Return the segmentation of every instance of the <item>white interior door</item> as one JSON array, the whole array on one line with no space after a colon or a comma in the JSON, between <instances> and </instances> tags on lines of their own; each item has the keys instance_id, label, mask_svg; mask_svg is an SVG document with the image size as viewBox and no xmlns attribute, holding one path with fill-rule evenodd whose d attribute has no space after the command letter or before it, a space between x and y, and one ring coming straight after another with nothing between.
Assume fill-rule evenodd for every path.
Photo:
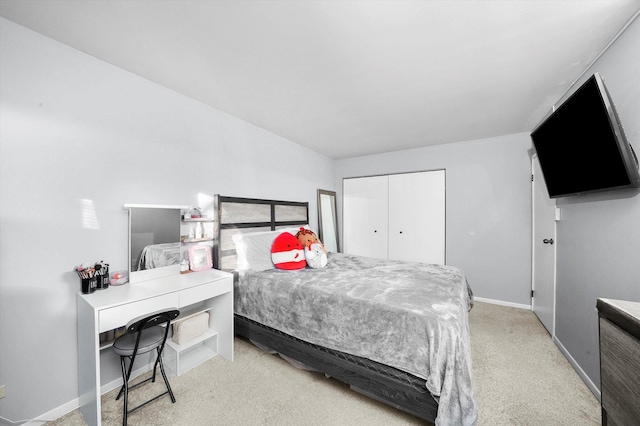
<instances>
[{"instance_id":1,"label":"white interior door","mask_svg":"<svg viewBox=\"0 0 640 426\"><path fill-rule=\"evenodd\" d=\"M388 258L388 176L376 176L361 178L343 179L343 253L384 259Z\"/></svg>"},{"instance_id":2,"label":"white interior door","mask_svg":"<svg viewBox=\"0 0 640 426\"><path fill-rule=\"evenodd\" d=\"M445 170L389 175L389 259L441 264L445 264Z\"/></svg>"},{"instance_id":3,"label":"white interior door","mask_svg":"<svg viewBox=\"0 0 640 426\"><path fill-rule=\"evenodd\" d=\"M532 221L533 225L532 270L532 288L533 292L532 305L534 312L551 335L555 336L555 306L556 234L556 202L549 197L537 157L535 155L532 159L532 192L533 216Z\"/></svg>"}]
</instances>

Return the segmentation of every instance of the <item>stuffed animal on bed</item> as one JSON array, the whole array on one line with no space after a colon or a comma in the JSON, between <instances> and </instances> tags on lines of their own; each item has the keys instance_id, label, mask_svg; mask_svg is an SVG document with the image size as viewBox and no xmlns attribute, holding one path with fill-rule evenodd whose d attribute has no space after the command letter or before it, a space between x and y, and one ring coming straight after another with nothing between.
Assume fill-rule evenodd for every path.
<instances>
[{"instance_id":1,"label":"stuffed animal on bed","mask_svg":"<svg viewBox=\"0 0 640 426\"><path fill-rule=\"evenodd\" d=\"M279 269L291 270L304 269L306 266L305 252L304 247L300 241L292 234L288 232L283 232L275 238L272 245L271 252L272 263Z\"/></svg>"},{"instance_id":2,"label":"stuffed animal on bed","mask_svg":"<svg viewBox=\"0 0 640 426\"><path fill-rule=\"evenodd\" d=\"M327 263L327 255L324 246L313 231L305 228L301 227L296 236L304 248L304 253L307 265L312 268L316 269L323 268Z\"/></svg>"},{"instance_id":3,"label":"stuffed animal on bed","mask_svg":"<svg viewBox=\"0 0 640 426\"><path fill-rule=\"evenodd\" d=\"M320 244L322 250L326 253L324 246L313 231L309 229L303 228L305 227L300 227L298 233L297 231L296 237L302 244L306 248L315 243Z\"/></svg>"}]
</instances>

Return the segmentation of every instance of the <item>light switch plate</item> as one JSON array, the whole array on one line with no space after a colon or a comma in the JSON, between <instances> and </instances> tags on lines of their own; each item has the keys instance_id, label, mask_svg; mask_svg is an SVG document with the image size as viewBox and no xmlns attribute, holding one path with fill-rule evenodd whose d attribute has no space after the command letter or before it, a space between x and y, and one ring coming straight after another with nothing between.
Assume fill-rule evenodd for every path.
<instances>
[{"instance_id":1,"label":"light switch plate","mask_svg":"<svg viewBox=\"0 0 640 426\"><path fill-rule=\"evenodd\" d=\"M3 386L0 386L0 399L5 397L5 385L1 385Z\"/></svg>"}]
</instances>

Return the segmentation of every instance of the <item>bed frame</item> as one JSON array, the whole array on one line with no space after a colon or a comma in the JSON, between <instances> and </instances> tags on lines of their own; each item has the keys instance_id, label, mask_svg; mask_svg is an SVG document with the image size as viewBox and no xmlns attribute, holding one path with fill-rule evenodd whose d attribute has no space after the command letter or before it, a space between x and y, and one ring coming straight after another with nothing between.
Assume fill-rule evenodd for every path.
<instances>
[{"instance_id":1,"label":"bed frame","mask_svg":"<svg viewBox=\"0 0 640 426\"><path fill-rule=\"evenodd\" d=\"M236 335L246 338L259 345L270 349L293 360L310 370L316 370L347 384L355 391L432 423L435 421L438 405L425 386L425 380L391 367L369 360L309 343L241 316L235 315L234 327ZM215 239L214 244L214 268L231 271L235 270L236 256L235 249L231 238L233 234L274 230L285 227L300 226L309 224L308 203L231 197L216 195L214 201L216 220L214 224Z\"/></svg>"}]
</instances>

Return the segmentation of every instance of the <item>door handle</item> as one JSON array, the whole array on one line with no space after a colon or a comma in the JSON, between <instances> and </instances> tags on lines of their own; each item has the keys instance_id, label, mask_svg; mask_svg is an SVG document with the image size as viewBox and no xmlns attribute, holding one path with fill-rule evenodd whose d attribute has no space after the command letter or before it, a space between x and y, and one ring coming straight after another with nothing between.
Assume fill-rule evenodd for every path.
<instances>
[{"instance_id":1,"label":"door handle","mask_svg":"<svg viewBox=\"0 0 640 426\"><path fill-rule=\"evenodd\" d=\"M554 240L552 239L543 239L543 243L546 244L551 244L551 246L554 242Z\"/></svg>"}]
</instances>

